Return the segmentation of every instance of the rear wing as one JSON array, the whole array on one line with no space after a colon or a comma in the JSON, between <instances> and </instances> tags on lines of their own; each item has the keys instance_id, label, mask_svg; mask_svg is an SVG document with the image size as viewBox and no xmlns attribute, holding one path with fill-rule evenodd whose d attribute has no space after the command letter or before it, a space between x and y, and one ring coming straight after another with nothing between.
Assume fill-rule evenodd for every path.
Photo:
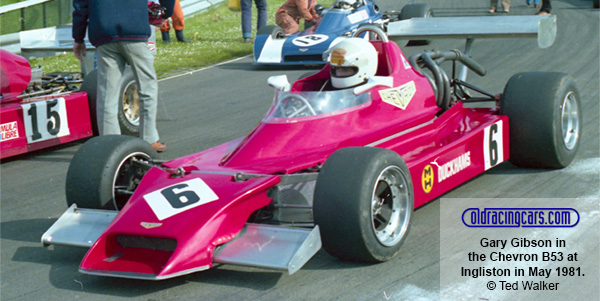
<instances>
[{"instance_id":1,"label":"rear wing","mask_svg":"<svg viewBox=\"0 0 600 301\"><path fill-rule=\"evenodd\" d=\"M431 39L466 39L464 54L470 57L472 45L475 39L496 38L537 38L538 47L543 48L549 47L554 43L557 32L556 15L541 16L537 15L529 16L486 16L464 17L446 17L416 18L388 23L387 34L389 38L397 43L402 40ZM467 67L463 66L458 77L465 82L467 74Z\"/></svg>"},{"instance_id":2,"label":"rear wing","mask_svg":"<svg viewBox=\"0 0 600 301\"><path fill-rule=\"evenodd\" d=\"M534 15L530 16L487 16L465 17L448 17L416 18L388 23L387 33L389 38L395 41L402 40L412 40L425 38L430 39L459 39L461 38L469 40L485 38L537 38L538 46L542 48L550 47L554 42L557 33L556 16L552 15L546 16L541 16Z\"/></svg>"}]
</instances>

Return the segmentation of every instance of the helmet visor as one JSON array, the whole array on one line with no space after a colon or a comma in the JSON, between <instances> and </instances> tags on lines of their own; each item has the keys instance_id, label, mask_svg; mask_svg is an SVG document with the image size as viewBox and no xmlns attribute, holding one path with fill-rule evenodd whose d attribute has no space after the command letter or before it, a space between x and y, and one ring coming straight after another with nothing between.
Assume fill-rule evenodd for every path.
<instances>
[{"instance_id":1,"label":"helmet visor","mask_svg":"<svg viewBox=\"0 0 600 301\"><path fill-rule=\"evenodd\" d=\"M332 65L330 70L331 76L339 78L351 77L357 74L359 70L358 67L354 66L334 66Z\"/></svg>"}]
</instances>

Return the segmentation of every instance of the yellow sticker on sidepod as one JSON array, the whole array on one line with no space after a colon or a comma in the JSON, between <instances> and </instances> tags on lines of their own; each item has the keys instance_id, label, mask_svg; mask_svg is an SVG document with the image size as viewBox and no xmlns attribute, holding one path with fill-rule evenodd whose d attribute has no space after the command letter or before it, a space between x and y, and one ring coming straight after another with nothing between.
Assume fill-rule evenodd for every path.
<instances>
[{"instance_id":1,"label":"yellow sticker on sidepod","mask_svg":"<svg viewBox=\"0 0 600 301\"><path fill-rule=\"evenodd\" d=\"M411 81L399 87L379 91L380 96L384 102L405 110L408 105L414 96L416 92L416 87L414 81Z\"/></svg>"},{"instance_id":2,"label":"yellow sticker on sidepod","mask_svg":"<svg viewBox=\"0 0 600 301\"><path fill-rule=\"evenodd\" d=\"M423 190L425 193L429 193L432 189L434 182L434 176L432 166L428 164L423 170L422 175L422 186Z\"/></svg>"}]
</instances>

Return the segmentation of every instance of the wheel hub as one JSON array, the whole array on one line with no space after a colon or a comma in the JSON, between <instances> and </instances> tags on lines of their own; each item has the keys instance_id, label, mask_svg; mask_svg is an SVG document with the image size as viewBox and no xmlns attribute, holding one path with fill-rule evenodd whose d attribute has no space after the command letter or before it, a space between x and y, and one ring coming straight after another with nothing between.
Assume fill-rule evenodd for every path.
<instances>
[{"instance_id":1,"label":"wheel hub","mask_svg":"<svg viewBox=\"0 0 600 301\"><path fill-rule=\"evenodd\" d=\"M399 167L394 166L389 166L381 172L376 182L371 205L372 228L378 241L385 246L392 246L398 243L404 236L408 229L410 209L409 193L407 187L407 182Z\"/></svg>"},{"instance_id":2,"label":"wheel hub","mask_svg":"<svg viewBox=\"0 0 600 301\"><path fill-rule=\"evenodd\" d=\"M573 92L569 92L565 97L563 101L562 109L561 114L561 127L562 131L563 139L565 146L568 150L572 150L577 144L579 136L579 129L580 125L576 97Z\"/></svg>"},{"instance_id":3,"label":"wheel hub","mask_svg":"<svg viewBox=\"0 0 600 301\"><path fill-rule=\"evenodd\" d=\"M113 201L116 210L121 210L137 188L143 176L144 176L148 169L136 162L136 160L147 161L151 158L143 153L133 153L122 161L117 170L113 183Z\"/></svg>"},{"instance_id":4,"label":"wheel hub","mask_svg":"<svg viewBox=\"0 0 600 301\"><path fill-rule=\"evenodd\" d=\"M139 125L140 101L137 86L133 81L126 86L123 98L123 111L124 115L129 123L136 126L140 126Z\"/></svg>"}]
</instances>

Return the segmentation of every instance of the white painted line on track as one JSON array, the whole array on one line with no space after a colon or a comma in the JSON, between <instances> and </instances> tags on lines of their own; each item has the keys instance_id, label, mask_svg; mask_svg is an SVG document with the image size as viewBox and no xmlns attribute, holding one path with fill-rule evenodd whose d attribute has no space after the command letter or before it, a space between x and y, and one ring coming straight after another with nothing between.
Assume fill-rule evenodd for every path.
<instances>
[{"instance_id":1,"label":"white painted line on track","mask_svg":"<svg viewBox=\"0 0 600 301\"><path fill-rule=\"evenodd\" d=\"M191 75L194 73L206 70L215 67L233 62L235 62L244 59L244 58L252 56L252 54L248 54L248 55L241 57L222 62L195 70L182 72L183 73L174 75L164 78L159 79L158 81L162 81L170 79L176 78L187 75Z\"/></svg>"}]
</instances>

